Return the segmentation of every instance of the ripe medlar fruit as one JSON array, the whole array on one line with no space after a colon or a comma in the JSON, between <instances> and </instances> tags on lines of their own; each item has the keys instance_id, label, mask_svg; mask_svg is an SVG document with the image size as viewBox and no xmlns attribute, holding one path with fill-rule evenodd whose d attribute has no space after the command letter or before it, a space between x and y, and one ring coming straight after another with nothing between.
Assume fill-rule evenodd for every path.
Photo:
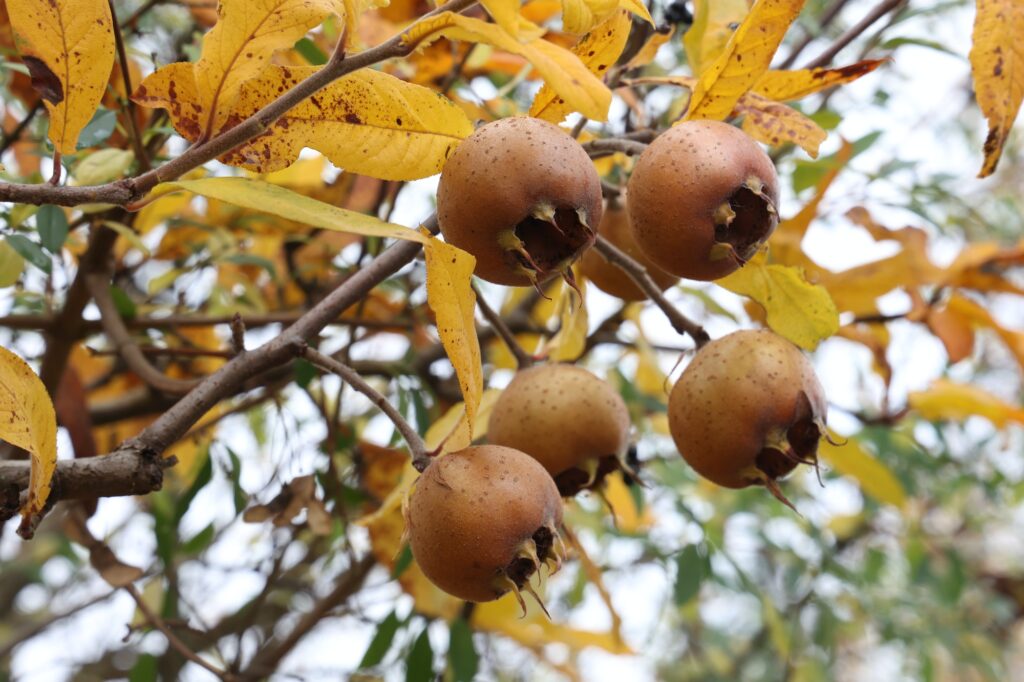
<instances>
[{"instance_id":1,"label":"ripe medlar fruit","mask_svg":"<svg viewBox=\"0 0 1024 682\"><path fill-rule=\"evenodd\" d=\"M736 332L709 343L698 351L673 388L668 401L669 428L681 455L700 475L724 487L741 488L756 484L764 485L783 502L792 506L782 494L776 480L792 471L800 463L816 466L818 440L826 434L825 423L827 404L823 389L808 358L789 341L769 330L745 330Z\"/></svg>"},{"instance_id":2,"label":"ripe medlar fruit","mask_svg":"<svg viewBox=\"0 0 1024 682\"><path fill-rule=\"evenodd\" d=\"M602 212L601 181L588 155L576 141L557 126L536 118L512 117L489 123L478 129L458 146L442 170L437 196L437 209L440 228L445 240L473 254L477 260L475 274L488 281L504 285L535 286L560 274L573 284L570 266L593 243Z\"/></svg>"},{"instance_id":3,"label":"ripe medlar fruit","mask_svg":"<svg viewBox=\"0 0 1024 682\"><path fill-rule=\"evenodd\" d=\"M609 200L605 208L603 217L598 230L599 234L643 266L660 289L664 290L676 283L679 278L665 272L646 257L636 243L625 206L620 200ZM592 248L584 254L580 261L580 272L602 291L626 301L641 301L647 298L645 294L622 269L606 260Z\"/></svg>"},{"instance_id":4,"label":"ripe medlar fruit","mask_svg":"<svg viewBox=\"0 0 1024 682\"><path fill-rule=\"evenodd\" d=\"M554 562L556 569L560 561L555 545L561 543L556 529L562 520L562 500L550 476L536 460L517 450L494 445L471 447L435 458L417 480L406 510L407 531L413 555L425 575L442 590L466 601L481 602L495 600L512 589L525 609L520 590L524 589L540 601L529 583L529 578L547 561Z\"/></svg>"},{"instance_id":5,"label":"ripe medlar fruit","mask_svg":"<svg viewBox=\"0 0 1024 682\"><path fill-rule=\"evenodd\" d=\"M669 273L690 279L711 280L730 274L752 257L777 226L778 182L774 165L758 144L738 128L718 121L694 120L678 124L661 135L640 155L628 184L627 207L637 244L653 262Z\"/></svg>"},{"instance_id":6,"label":"ripe medlar fruit","mask_svg":"<svg viewBox=\"0 0 1024 682\"><path fill-rule=\"evenodd\" d=\"M488 428L488 440L492 443L521 450L537 460L553 476L559 492L564 496L572 496L581 490L595 487L609 472L625 467L624 460L629 444L630 419L624 400L610 385L586 369L566 364L536 365L518 372L494 405Z\"/></svg>"}]
</instances>

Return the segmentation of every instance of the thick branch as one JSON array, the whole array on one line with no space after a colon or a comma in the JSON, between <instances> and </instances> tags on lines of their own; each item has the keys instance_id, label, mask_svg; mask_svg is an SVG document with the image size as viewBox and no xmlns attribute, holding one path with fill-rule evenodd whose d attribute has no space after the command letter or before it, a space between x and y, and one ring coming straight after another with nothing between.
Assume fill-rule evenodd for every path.
<instances>
[{"instance_id":1,"label":"thick branch","mask_svg":"<svg viewBox=\"0 0 1024 682\"><path fill-rule=\"evenodd\" d=\"M606 260L620 268L648 297L656 305L663 311L677 333L689 335L694 341L698 349L711 339L702 327L685 316L669 302L660 289L646 271L644 267L612 244L602 236L598 236L594 247Z\"/></svg>"}]
</instances>

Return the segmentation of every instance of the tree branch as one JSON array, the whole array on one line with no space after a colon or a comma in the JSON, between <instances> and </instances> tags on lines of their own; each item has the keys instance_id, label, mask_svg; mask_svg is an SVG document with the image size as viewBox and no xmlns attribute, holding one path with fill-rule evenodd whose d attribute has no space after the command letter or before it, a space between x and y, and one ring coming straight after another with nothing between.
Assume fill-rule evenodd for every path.
<instances>
[{"instance_id":1,"label":"tree branch","mask_svg":"<svg viewBox=\"0 0 1024 682\"><path fill-rule=\"evenodd\" d=\"M663 311L675 330L679 333L690 336L698 348L710 341L710 337L702 327L685 316L669 302L643 266L616 247L604 237L599 235L594 247L607 261L615 265L625 272L630 278L648 297L656 305Z\"/></svg>"},{"instance_id":2,"label":"tree branch","mask_svg":"<svg viewBox=\"0 0 1024 682\"><path fill-rule=\"evenodd\" d=\"M274 122L288 111L334 81L350 73L388 59L406 56L416 49L416 44L407 44L402 40L408 28L383 43L366 51L339 59L332 58L329 63L236 126L225 131L207 141L196 144L164 165L135 177L101 185L80 187L0 183L0 201L34 204L52 204L64 206L75 206L87 203L107 203L123 206L137 201L160 183L170 181L246 143L266 131ZM421 23L442 12L460 12L475 4L477 0L452 0L419 18L416 23Z\"/></svg>"},{"instance_id":3,"label":"tree branch","mask_svg":"<svg viewBox=\"0 0 1024 682\"><path fill-rule=\"evenodd\" d=\"M827 66L840 51L859 36L880 18L891 11L901 9L908 0L884 0L876 6L859 22L850 28L834 41L832 45L817 57L806 64L804 68L816 68Z\"/></svg>"}]
</instances>

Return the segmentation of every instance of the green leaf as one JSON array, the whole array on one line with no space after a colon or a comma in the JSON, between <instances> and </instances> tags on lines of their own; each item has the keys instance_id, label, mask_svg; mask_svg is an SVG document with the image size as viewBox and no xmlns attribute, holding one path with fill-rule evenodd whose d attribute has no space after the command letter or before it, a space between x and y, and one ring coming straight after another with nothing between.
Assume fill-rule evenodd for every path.
<instances>
[{"instance_id":1,"label":"green leaf","mask_svg":"<svg viewBox=\"0 0 1024 682\"><path fill-rule=\"evenodd\" d=\"M316 368L309 362L303 359L299 359L294 364L293 371L296 382L301 388L305 389L309 386L316 374Z\"/></svg>"},{"instance_id":2,"label":"green leaf","mask_svg":"<svg viewBox=\"0 0 1024 682\"><path fill-rule=\"evenodd\" d=\"M400 625L400 622L395 612L391 612L378 626L377 631L370 643L359 666L360 670L378 665L389 651L395 635Z\"/></svg>"},{"instance_id":3,"label":"green leaf","mask_svg":"<svg viewBox=\"0 0 1024 682\"><path fill-rule=\"evenodd\" d=\"M674 589L674 602L679 606L685 605L698 594L705 572L705 560L701 557L696 545L690 545L677 555L676 563L677 567L677 574Z\"/></svg>"},{"instance_id":4,"label":"green leaf","mask_svg":"<svg viewBox=\"0 0 1024 682\"><path fill-rule=\"evenodd\" d=\"M6 238L7 244L26 260L36 267L42 270L48 274L52 273L52 264L51 257L45 253L39 245L22 235L10 235Z\"/></svg>"},{"instance_id":5,"label":"green leaf","mask_svg":"<svg viewBox=\"0 0 1024 682\"><path fill-rule=\"evenodd\" d=\"M116 286L111 286L110 291L111 297L121 317L126 319L135 318L137 311L136 306L133 300L120 288Z\"/></svg>"},{"instance_id":6,"label":"green leaf","mask_svg":"<svg viewBox=\"0 0 1024 682\"><path fill-rule=\"evenodd\" d=\"M36 215L37 230L43 247L48 251L54 254L59 254L61 250L69 232L69 226L63 210L57 206L45 205L40 207Z\"/></svg>"},{"instance_id":7,"label":"green leaf","mask_svg":"<svg viewBox=\"0 0 1024 682\"><path fill-rule=\"evenodd\" d=\"M320 66L327 63L327 56L311 39L303 37L295 43L294 48L309 64L316 66Z\"/></svg>"},{"instance_id":8,"label":"green leaf","mask_svg":"<svg viewBox=\"0 0 1024 682\"><path fill-rule=\"evenodd\" d=\"M415 642L408 656L406 663L406 682L431 682L434 676L433 665L433 653L428 634L429 627L425 627Z\"/></svg>"},{"instance_id":9,"label":"green leaf","mask_svg":"<svg viewBox=\"0 0 1024 682\"><path fill-rule=\"evenodd\" d=\"M141 654L129 674L129 682L152 682L158 679L158 660L153 654Z\"/></svg>"},{"instance_id":10,"label":"green leaf","mask_svg":"<svg viewBox=\"0 0 1024 682\"><path fill-rule=\"evenodd\" d=\"M466 620L460 617L450 623L450 639L448 655L450 666L453 674L454 682L472 682L477 672L479 665L479 657L475 649L471 629Z\"/></svg>"},{"instance_id":11,"label":"green leaf","mask_svg":"<svg viewBox=\"0 0 1024 682\"><path fill-rule=\"evenodd\" d=\"M398 578L411 564L413 560L413 557L410 545L406 544L403 548L395 563L392 573L392 578Z\"/></svg>"},{"instance_id":12,"label":"green leaf","mask_svg":"<svg viewBox=\"0 0 1024 682\"><path fill-rule=\"evenodd\" d=\"M231 462L231 467L227 474L232 482L234 503L236 514L242 512L248 504L248 497L244 490L240 485L241 467L241 461L237 454L229 447L225 445L227 451Z\"/></svg>"},{"instance_id":13,"label":"green leaf","mask_svg":"<svg viewBox=\"0 0 1024 682\"><path fill-rule=\"evenodd\" d=\"M184 516L198 492L210 482L212 478L212 463L208 448L203 456L204 461L195 478L186 492L177 499L175 511L175 525L177 525Z\"/></svg>"},{"instance_id":14,"label":"green leaf","mask_svg":"<svg viewBox=\"0 0 1024 682\"><path fill-rule=\"evenodd\" d=\"M215 532L215 527L212 522L201 531L180 546L180 550L181 554L190 555L198 554L208 547L214 538Z\"/></svg>"},{"instance_id":15,"label":"green leaf","mask_svg":"<svg viewBox=\"0 0 1024 682\"><path fill-rule=\"evenodd\" d=\"M78 150L100 145L110 137L116 125L117 112L99 107L93 117L80 134L76 146Z\"/></svg>"}]
</instances>

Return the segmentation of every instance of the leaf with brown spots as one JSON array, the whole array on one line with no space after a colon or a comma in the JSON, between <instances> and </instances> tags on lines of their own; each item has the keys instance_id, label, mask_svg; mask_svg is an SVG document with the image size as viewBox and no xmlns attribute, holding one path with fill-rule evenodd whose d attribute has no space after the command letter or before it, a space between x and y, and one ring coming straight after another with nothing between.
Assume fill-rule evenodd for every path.
<instances>
[{"instance_id":1,"label":"leaf with brown spots","mask_svg":"<svg viewBox=\"0 0 1024 682\"><path fill-rule=\"evenodd\" d=\"M421 48L443 37L451 39L490 45L500 50L524 57L531 62L541 76L566 103L570 110L576 111L593 120L604 121L611 103L611 91L572 52L542 38L520 42L499 27L474 18L448 12L444 12L427 20L416 23L402 34L402 41L405 46Z\"/></svg>"},{"instance_id":2,"label":"leaf with brown spots","mask_svg":"<svg viewBox=\"0 0 1024 682\"><path fill-rule=\"evenodd\" d=\"M378 71L363 69L335 81L276 120L264 134L220 157L223 162L261 173L276 171L293 164L304 146L322 152L332 163L351 172L389 180L414 180L438 173L457 144L474 130L471 123L460 108L436 92ZM135 100L148 106L167 108L177 131L192 142L199 138L200 129L195 123L203 114L198 92L186 81L191 65L178 64L166 67L150 78L144 97L136 96ZM269 66L260 77L244 84L226 111L225 128L234 126L316 71L316 67L293 67Z\"/></svg>"},{"instance_id":3,"label":"leaf with brown spots","mask_svg":"<svg viewBox=\"0 0 1024 682\"><path fill-rule=\"evenodd\" d=\"M637 0L561 0L563 13L562 18L563 28L566 32L578 35L593 31L597 27L607 21L617 9L626 10L653 25L653 20L645 5Z\"/></svg>"},{"instance_id":4,"label":"leaf with brown spots","mask_svg":"<svg viewBox=\"0 0 1024 682\"><path fill-rule=\"evenodd\" d=\"M779 102L799 99L822 90L850 82L870 73L889 60L864 60L844 67L807 69L786 71L780 70L772 70L765 72L750 91Z\"/></svg>"},{"instance_id":5,"label":"leaf with brown spots","mask_svg":"<svg viewBox=\"0 0 1024 682\"><path fill-rule=\"evenodd\" d=\"M614 64L623 50L630 33L632 22L628 12L621 10L616 12L603 23L582 37L572 50L589 70L600 77L604 75L609 67ZM528 115L558 124L572 111L549 84L545 84L535 97Z\"/></svg>"},{"instance_id":6,"label":"leaf with brown spots","mask_svg":"<svg viewBox=\"0 0 1024 682\"><path fill-rule=\"evenodd\" d=\"M185 100L178 105L176 128L180 131L189 130L189 139L207 138L229 126L232 107L244 84L260 75L266 68L275 52L291 46L310 29L320 24L331 14L345 15L345 6L342 0L223 0L218 6L218 22L204 38L201 56L196 64L177 63L159 69L142 83L132 99L146 106L153 106L152 102L167 98L172 106L179 97Z\"/></svg>"},{"instance_id":7,"label":"leaf with brown spots","mask_svg":"<svg viewBox=\"0 0 1024 682\"><path fill-rule=\"evenodd\" d=\"M736 103L761 77L768 67L784 35L803 7L805 0L758 0L730 38L721 54L702 72L694 89L685 120L704 119L723 120L731 113Z\"/></svg>"},{"instance_id":8,"label":"leaf with brown spots","mask_svg":"<svg viewBox=\"0 0 1024 682\"><path fill-rule=\"evenodd\" d=\"M977 11L972 38L973 42L970 58L977 102L990 124L984 147L985 158L978 177L987 177L995 171L1005 143L1024 99L1024 55L1019 42L1024 34L1024 4L1018 0L977 0Z\"/></svg>"},{"instance_id":9,"label":"leaf with brown spots","mask_svg":"<svg viewBox=\"0 0 1024 682\"><path fill-rule=\"evenodd\" d=\"M114 43L111 14L106 0L51 0L45 3L34 0L7 0L6 4L19 52L32 77L32 84L42 99L50 115L49 137L60 154L74 154L80 131L90 122L102 98L114 62Z\"/></svg>"},{"instance_id":10,"label":"leaf with brown spots","mask_svg":"<svg viewBox=\"0 0 1024 682\"><path fill-rule=\"evenodd\" d=\"M733 34L749 11L749 0L695 0L693 4L694 21L684 35L682 41L692 73L699 76L709 64L719 56Z\"/></svg>"}]
</instances>

